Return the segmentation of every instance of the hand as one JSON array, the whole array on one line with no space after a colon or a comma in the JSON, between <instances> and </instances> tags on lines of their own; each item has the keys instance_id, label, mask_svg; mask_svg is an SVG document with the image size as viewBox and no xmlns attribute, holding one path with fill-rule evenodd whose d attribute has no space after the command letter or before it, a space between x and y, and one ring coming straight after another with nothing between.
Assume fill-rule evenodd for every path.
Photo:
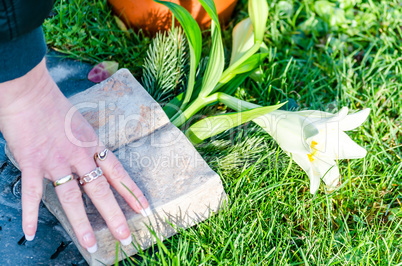
<instances>
[{"instance_id":1,"label":"hand","mask_svg":"<svg viewBox=\"0 0 402 266\"><path fill-rule=\"evenodd\" d=\"M116 190L136 212L145 215L149 213L149 205L143 194L129 176L113 153L109 152L107 157L104 161L94 160L94 153L104 151L103 144L99 143L98 137L91 126L78 111L75 112L70 126L72 130L65 130L65 116L73 107L60 91L50 76L46 68L44 59L41 63L23 77L0 84L0 128L10 148L22 171L22 226L27 240L33 240L37 229L38 210L42 195L42 183L44 177L52 181L59 179L72 173L82 176L94 170L98 163L105 175L85 185L84 189L106 222L112 234L125 245L131 244L131 234L125 218L110 188L109 184L113 186ZM81 245L90 252L95 252L97 248L95 236L84 209L81 192L77 181L73 180L55 188L57 195ZM78 143L93 142L97 144L92 147L85 147ZM135 197L122 185L126 186L134 193ZM73 144L71 138L79 141ZM68 136L66 132L71 132L72 136Z\"/></svg>"}]
</instances>

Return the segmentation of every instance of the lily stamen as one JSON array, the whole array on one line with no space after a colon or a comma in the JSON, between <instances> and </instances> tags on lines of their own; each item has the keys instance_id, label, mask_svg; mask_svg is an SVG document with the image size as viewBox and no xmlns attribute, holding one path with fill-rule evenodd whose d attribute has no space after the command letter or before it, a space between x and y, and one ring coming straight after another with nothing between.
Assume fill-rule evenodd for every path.
<instances>
[{"instance_id":1,"label":"lily stamen","mask_svg":"<svg viewBox=\"0 0 402 266\"><path fill-rule=\"evenodd\" d=\"M315 159L312 157L316 154L317 150L315 147L318 143L316 141L312 141L310 146L312 150L313 151L309 154L307 154L308 158L309 158L310 162L313 162Z\"/></svg>"}]
</instances>

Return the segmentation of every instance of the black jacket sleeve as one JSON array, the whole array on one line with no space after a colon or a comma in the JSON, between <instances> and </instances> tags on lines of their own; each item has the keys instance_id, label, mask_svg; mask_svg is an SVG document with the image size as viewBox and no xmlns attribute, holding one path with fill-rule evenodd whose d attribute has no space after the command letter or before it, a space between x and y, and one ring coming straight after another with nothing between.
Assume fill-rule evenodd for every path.
<instances>
[{"instance_id":1,"label":"black jacket sleeve","mask_svg":"<svg viewBox=\"0 0 402 266\"><path fill-rule=\"evenodd\" d=\"M43 23L44 19L48 16L51 9L53 5L53 0L0 0L0 42L4 42L12 40L17 38L39 27Z\"/></svg>"},{"instance_id":2,"label":"black jacket sleeve","mask_svg":"<svg viewBox=\"0 0 402 266\"><path fill-rule=\"evenodd\" d=\"M53 5L53 0L0 0L0 83L19 78L27 73L41 62L46 53L46 46L41 26L44 20L48 15Z\"/></svg>"}]
</instances>

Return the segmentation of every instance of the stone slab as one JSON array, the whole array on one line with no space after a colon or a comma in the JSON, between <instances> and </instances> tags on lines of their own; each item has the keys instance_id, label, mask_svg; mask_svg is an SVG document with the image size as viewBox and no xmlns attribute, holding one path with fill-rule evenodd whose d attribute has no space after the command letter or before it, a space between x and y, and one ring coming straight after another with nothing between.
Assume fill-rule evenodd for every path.
<instances>
[{"instance_id":1,"label":"stone slab","mask_svg":"<svg viewBox=\"0 0 402 266\"><path fill-rule=\"evenodd\" d=\"M171 224L176 228L187 228L206 219L211 215L219 210L226 200L226 196L219 176L213 172L180 130L173 126L161 108L135 79L128 70L122 69L105 81L69 98L83 115L95 128L100 138L108 148L114 151L130 175L144 193L150 204L153 214L148 217L143 217L131 210L127 203L114 191L117 200L126 216L131 231L137 244L143 249L150 247L154 242L149 228L153 229L160 238L166 238L174 235L176 231ZM45 181L44 188L43 202L58 219L72 239L83 256L90 265L112 264L115 260L115 246L116 242L100 215L87 196L83 195L88 217L94 229L98 244L98 252L91 254L81 247L78 242L59 202L52 185ZM134 245L123 248L127 255L132 255L138 252ZM124 258L119 254L119 260Z\"/></svg>"}]
</instances>

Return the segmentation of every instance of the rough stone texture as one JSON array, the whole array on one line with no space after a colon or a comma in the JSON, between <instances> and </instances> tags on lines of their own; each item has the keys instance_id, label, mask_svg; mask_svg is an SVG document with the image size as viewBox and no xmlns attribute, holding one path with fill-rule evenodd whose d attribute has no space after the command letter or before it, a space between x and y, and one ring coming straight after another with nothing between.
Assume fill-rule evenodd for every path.
<instances>
[{"instance_id":1,"label":"rough stone texture","mask_svg":"<svg viewBox=\"0 0 402 266\"><path fill-rule=\"evenodd\" d=\"M152 132L165 126L171 122L160 107L135 79L128 70L123 69L110 78L101 83L71 97L69 99L92 125L97 132L100 139L112 150L116 149L144 137L149 136Z\"/></svg>"},{"instance_id":2,"label":"rough stone texture","mask_svg":"<svg viewBox=\"0 0 402 266\"><path fill-rule=\"evenodd\" d=\"M150 203L153 214L147 218L135 213L118 193L114 193L127 219L135 240L143 250L154 243L148 227L152 228L160 238L168 238L177 232L169 224L182 228L187 228L206 219L220 208L225 201L226 197L220 178L216 173L212 171L181 131L171 124L161 108L134 78L128 70L122 69L107 80L85 91L75 95L70 98L77 108L94 127L97 131L101 139L109 149L113 150L131 176L144 193ZM80 246L56 196L54 188L49 182L45 182L43 201L48 208L59 220L77 246L81 253L90 265L113 264L115 259L115 240L102 218L87 196L83 195L87 213L98 241L98 251L94 254L90 254ZM134 246L123 247L127 255L134 255L137 251ZM123 259L122 254L118 256Z\"/></svg>"}]
</instances>

